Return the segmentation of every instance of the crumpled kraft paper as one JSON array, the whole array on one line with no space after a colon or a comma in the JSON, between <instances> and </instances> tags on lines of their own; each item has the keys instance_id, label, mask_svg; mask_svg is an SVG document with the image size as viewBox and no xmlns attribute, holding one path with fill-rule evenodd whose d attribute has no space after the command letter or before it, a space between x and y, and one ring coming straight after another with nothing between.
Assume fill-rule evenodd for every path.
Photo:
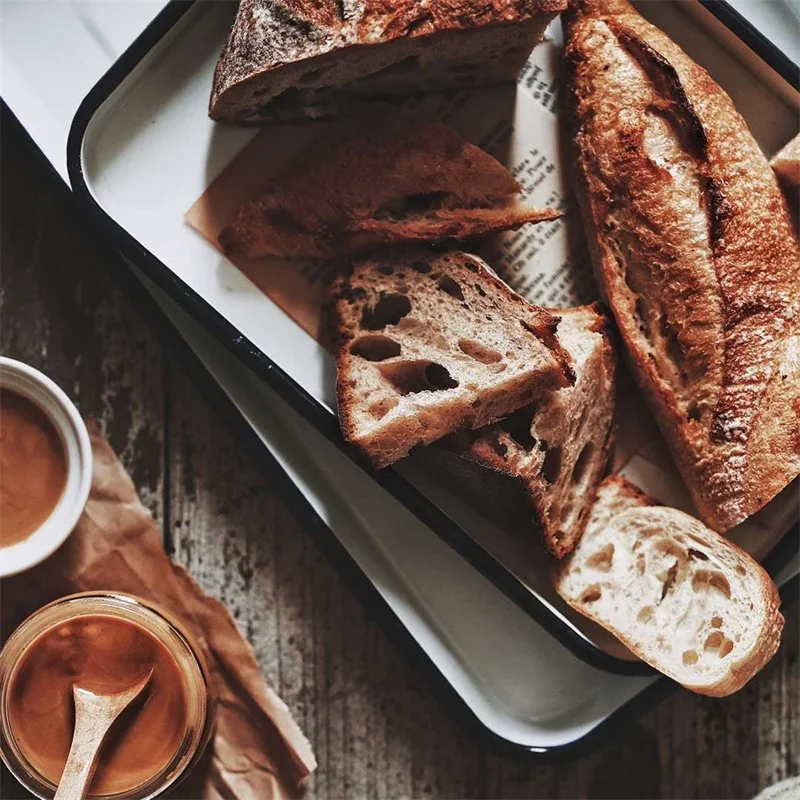
<instances>
[{"instance_id":1,"label":"crumpled kraft paper","mask_svg":"<svg viewBox=\"0 0 800 800\"><path fill-rule=\"evenodd\" d=\"M0 583L0 615L3 642L26 617L41 606L67 594L91 590L112 590L136 595L162 606L185 625L205 654L215 694L216 724L213 737L201 763L170 796L200 800L274 800L302 795L304 780L317 766L311 747L282 701L266 684L248 642L242 637L229 613L220 603L203 592L183 568L171 562L163 548L161 534L152 517L138 499L134 485L95 424L89 423L94 459L92 486L88 504L74 532L59 550L39 566Z\"/></svg>"}]
</instances>

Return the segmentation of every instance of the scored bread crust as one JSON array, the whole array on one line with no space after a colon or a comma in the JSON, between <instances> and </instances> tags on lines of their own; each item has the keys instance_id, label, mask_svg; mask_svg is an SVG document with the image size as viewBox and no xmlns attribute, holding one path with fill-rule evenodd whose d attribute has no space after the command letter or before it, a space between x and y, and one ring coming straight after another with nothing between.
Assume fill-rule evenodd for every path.
<instances>
[{"instance_id":1,"label":"scored bread crust","mask_svg":"<svg viewBox=\"0 0 800 800\"><path fill-rule=\"evenodd\" d=\"M763 568L742 550L678 509L663 507L624 478L612 475L601 484L582 538L572 555L558 565L554 573L554 588L573 608L610 631L638 657L692 691L719 698L743 687L777 652L784 623L777 588ZM743 601L736 594L737 589L752 593ZM669 609L668 619L660 616L662 603Z\"/></svg>"},{"instance_id":2,"label":"scored bread crust","mask_svg":"<svg viewBox=\"0 0 800 800\"><path fill-rule=\"evenodd\" d=\"M208 111L213 120L250 123L279 118L296 118L301 111L310 116L336 112L329 91L355 85L362 95L405 94L513 80L550 21L566 7L566 0L439 0L427 3L410 0L241 0L233 27L216 67ZM463 69L465 56L472 56L476 62L472 70ZM470 35L487 34L480 42L470 46ZM435 71L440 61L446 67L442 76Z\"/></svg>"},{"instance_id":3,"label":"scored bread crust","mask_svg":"<svg viewBox=\"0 0 800 800\"><path fill-rule=\"evenodd\" d=\"M648 23L623 0L576 0L564 17L570 105L574 123L579 198L601 292L613 310L635 374L704 521L724 532L757 511L800 473L800 252L786 205L770 167L729 98L714 81L663 33Z\"/></svg>"},{"instance_id":4,"label":"scored bread crust","mask_svg":"<svg viewBox=\"0 0 800 800\"><path fill-rule=\"evenodd\" d=\"M520 185L494 157L467 141L442 122L416 113L385 112L372 118L349 120L341 125L335 138L311 155L304 152L264 186L259 195L242 206L219 237L226 253L254 257L269 255L321 258L350 254L388 244L466 239L517 227L525 223L552 220L562 216L557 209L535 209L519 202Z\"/></svg>"},{"instance_id":5,"label":"scored bread crust","mask_svg":"<svg viewBox=\"0 0 800 800\"><path fill-rule=\"evenodd\" d=\"M461 431L442 440L440 444L449 451L451 459L439 458L440 474L460 482L469 481L473 488L468 493L469 500L516 534L529 536L531 527L540 534L546 549L556 558L562 558L573 550L582 533L595 492L606 470L613 442L616 354L607 317L596 303L588 306L548 310L560 318L557 336L571 357L576 376L575 385L545 393L533 403L500 422L475 431ZM520 516L518 504L503 491L498 491L497 484L476 473L482 467L504 476L524 497L526 513Z\"/></svg>"},{"instance_id":6,"label":"scored bread crust","mask_svg":"<svg viewBox=\"0 0 800 800\"><path fill-rule=\"evenodd\" d=\"M557 318L515 294L479 257L459 251L440 252L411 248L392 251L358 262L334 278L327 291L331 339L337 366L337 399L340 424L345 438L359 447L376 469L390 465L419 444L428 444L461 427L479 428L519 409L543 391L569 385L575 380L568 355L556 338Z\"/></svg>"}]
</instances>

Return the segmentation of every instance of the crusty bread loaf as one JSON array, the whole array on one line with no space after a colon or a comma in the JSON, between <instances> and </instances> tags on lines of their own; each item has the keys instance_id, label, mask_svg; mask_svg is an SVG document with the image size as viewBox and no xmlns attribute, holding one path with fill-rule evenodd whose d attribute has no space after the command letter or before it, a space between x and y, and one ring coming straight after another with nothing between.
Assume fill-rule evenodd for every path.
<instances>
[{"instance_id":1,"label":"crusty bread loaf","mask_svg":"<svg viewBox=\"0 0 800 800\"><path fill-rule=\"evenodd\" d=\"M457 250L442 253L419 249L397 249L357 263L331 283L328 297L333 347L336 355L338 414L345 439L355 443L378 469L387 466L408 453L414 446L432 442L460 427L481 427L517 410L543 391L569 385L574 379L568 357L556 338L557 319L542 309L532 305L513 292L477 257Z\"/></svg>"},{"instance_id":2,"label":"crusty bread loaf","mask_svg":"<svg viewBox=\"0 0 800 800\"><path fill-rule=\"evenodd\" d=\"M249 123L330 115L366 100L496 83L514 80L550 21L566 7L566 0L447 0L443 2L420 2L416 0L242 0L230 35L216 67L210 102L210 117L219 121Z\"/></svg>"},{"instance_id":3,"label":"crusty bread loaf","mask_svg":"<svg viewBox=\"0 0 800 800\"><path fill-rule=\"evenodd\" d=\"M621 477L607 478L599 489L583 535L573 554L556 568L555 585L560 595L574 608L610 631L643 660L694 692L722 697L741 688L770 660L778 648L784 621L779 611L779 594L768 574L749 555L690 516L673 508L654 507L654 501Z\"/></svg>"},{"instance_id":4,"label":"crusty bread loaf","mask_svg":"<svg viewBox=\"0 0 800 800\"><path fill-rule=\"evenodd\" d=\"M800 472L800 251L778 183L744 122L720 87L664 34L645 21L625 0L576 0L564 18L570 104L575 127L579 198L601 290L613 311L635 375L662 430L702 518L717 531L725 531L757 511Z\"/></svg>"},{"instance_id":5,"label":"crusty bread loaf","mask_svg":"<svg viewBox=\"0 0 800 800\"><path fill-rule=\"evenodd\" d=\"M548 552L560 559L573 550L582 533L587 513L607 466L612 440L616 354L609 336L607 319L596 305L551 311L561 319L557 331L559 340L570 356L576 379L574 385L545 393L531 404L497 423L474 431L460 431L442 440L441 446L450 450L455 463L442 462L441 475L455 477L461 485L466 480L476 489L463 495L504 526L530 537L531 528L541 536ZM517 502L508 502L505 493L497 493L496 482L464 477L473 465L503 474L525 497L528 523L520 525Z\"/></svg>"},{"instance_id":6,"label":"crusty bread loaf","mask_svg":"<svg viewBox=\"0 0 800 800\"><path fill-rule=\"evenodd\" d=\"M798 135L783 147L773 158L770 163L773 169L778 176L785 189L788 191L794 190L795 196L800 185L800 135Z\"/></svg>"},{"instance_id":7,"label":"crusty bread loaf","mask_svg":"<svg viewBox=\"0 0 800 800\"><path fill-rule=\"evenodd\" d=\"M555 209L534 209L519 202L520 186L500 163L441 122L410 113L386 112L373 118L349 120L341 126L336 139L314 153L303 153L265 186L258 197L244 205L219 237L225 252L248 256L325 257L353 253L386 244L460 240L517 227L524 223L556 219L562 214Z\"/></svg>"}]
</instances>

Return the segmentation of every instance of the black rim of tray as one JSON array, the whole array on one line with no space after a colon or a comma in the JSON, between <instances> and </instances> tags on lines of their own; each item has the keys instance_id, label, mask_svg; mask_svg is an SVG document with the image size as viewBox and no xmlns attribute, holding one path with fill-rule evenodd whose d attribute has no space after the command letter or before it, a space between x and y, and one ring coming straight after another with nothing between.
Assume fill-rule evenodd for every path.
<instances>
[{"instance_id":1,"label":"black rim of tray","mask_svg":"<svg viewBox=\"0 0 800 800\"><path fill-rule=\"evenodd\" d=\"M117 249L242 362L265 381L324 435L361 464L354 450L343 441L336 418L217 311L111 217L94 199L83 172L82 155L84 136L95 113L125 80L139 63L199 0L171 0L87 94L74 117L67 141L67 168L73 191L81 208ZM390 468L377 472L364 470L410 510L504 594L580 659L599 669L621 675L654 675L654 670L642 662L622 659L601 650L568 622L557 616L504 564L474 539L421 492L397 472ZM791 66L790 61L751 26L732 30L761 56L763 45L771 58L766 62L773 66L776 51ZM718 0L701 0L719 19L723 9L733 10ZM727 24L747 23L736 14L721 20ZM786 79L787 64L780 63L774 68ZM772 552L783 552L784 536Z\"/></svg>"}]
</instances>

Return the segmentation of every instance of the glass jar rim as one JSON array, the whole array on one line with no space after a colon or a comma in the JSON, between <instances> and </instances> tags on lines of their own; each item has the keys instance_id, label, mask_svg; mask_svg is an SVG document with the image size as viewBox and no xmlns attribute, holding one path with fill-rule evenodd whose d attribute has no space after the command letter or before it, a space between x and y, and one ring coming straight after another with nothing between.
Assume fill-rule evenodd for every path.
<instances>
[{"instance_id":1,"label":"glass jar rim","mask_svg":"<svg viewBox=\"0 0 800 800\"><path fill-rule=\"evenodd\" d=\"M167 611L151 601L131 594L109 590L76 593L57 599L35 611L15 629L0 652L0 757L15 777L32 793L43 800L51 800L57 787L30 764L16 742L9 714L9 694L16 673L30 647L50 630L68 621L87 616L108 616L126 620L142 628L164 646L180 671L187 695L187 720L183 740L168 764L144 782L123 792L112 795L89 795L94 800L151 800L181 780L198 760L210 738L213 722L209 671L202 654L183 624Z\"/></svg>"}]
</instances>

